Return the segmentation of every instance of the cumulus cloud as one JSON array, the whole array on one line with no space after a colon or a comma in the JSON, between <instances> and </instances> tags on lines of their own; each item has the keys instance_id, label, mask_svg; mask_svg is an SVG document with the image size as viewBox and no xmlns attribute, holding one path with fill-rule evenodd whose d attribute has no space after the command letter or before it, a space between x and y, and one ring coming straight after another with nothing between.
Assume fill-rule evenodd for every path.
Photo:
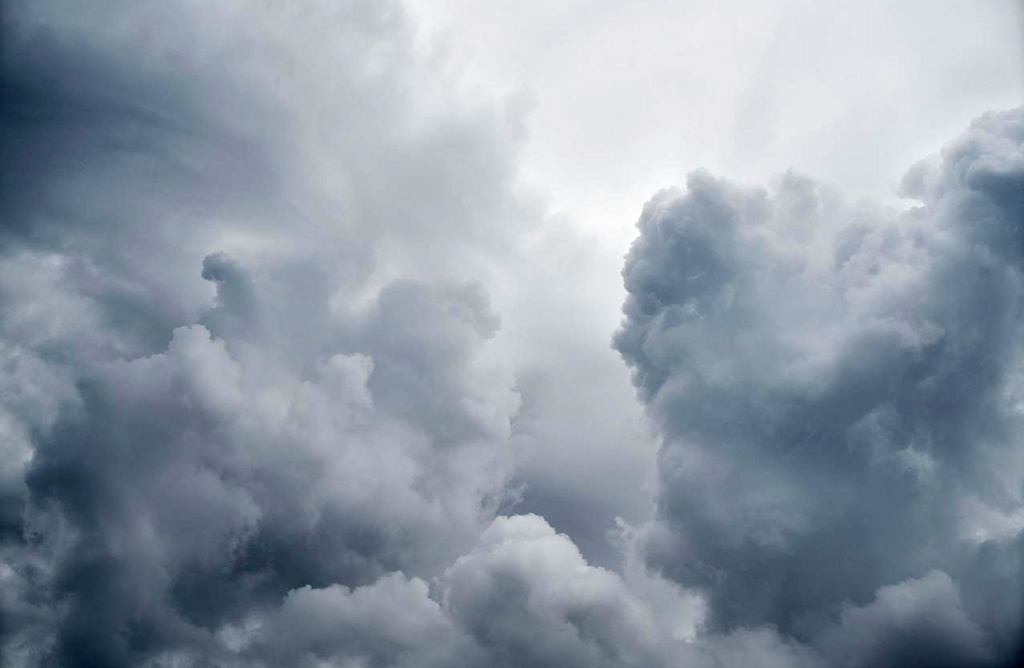
<instances>
[{"instance_id":1,"label":"cumulus cloud","mask_svg":"<svg viewBox=\"0 0 1024 668\"><path fill-rule=\"evenodd\" d=\"M844 631L827 631L847 657L835 665L980 665L1013 657L1022 629L1021 509L1024 505L1021 451L1024 347L1024 110L985 114L938 156L909 170L902 188L920 204L901 213L864 203L846 205L828 187L791 172L766 189L743 187L700 171L690 175L686 189L662 191L645 206L623 273L628 295L615 345L632 369L635 385L661 431L657 518L641 532L646 561L672 580L707 592L710 629L768 624L811 644L841 615ZM1014 554L981 565L979 553Z\"/></svg>"},{"instance_id":2,"label":"cumulus cloud","mask_svg":"<svg viewBox=\"0 0 1024 668\"><path fill-rule=\"evenodd\" d=\"M264 665L321 665L323 661L346 665L426 666L474 665L479 661L480 651L466 634L462 633L445 614L440 605L430 598L427 583L420 579L408 579L399 573L384 576L373 584L351 590L339 585L318 589L306 587L289 592L281 606L265 619L252 620L237 627L225 627L219 634L226 650Z\"/></svg>"},{"instance_id":3,"label":"cumulus cloud","mask_svg":"<svg viewBox=\"0 0 1024 668\"><path fill-rule=\"evenodd\" d=\"M537 514L495 518L473 547L431 582L391 572L370 585L350 589L336 584L322 588L303 587L289 592L278 608L223 627L216 634L217 646L207 652L229 665L320 665L455 666L470 668L489 666L682 666L701 668L745 665L753 661L769 666L815 668L824 665L818 653L768 629L747 630L710 638L700 645L675 637L647 599L634 593L632 583L611 571L587 564L568 536L557 533Z\"/></svg>"},{"instance_id":4,"label":"cumulus cloud","mask_svg":"<svg viewBox=\"0 0 1024 668\"><path fill-rule=\"evenodd\" d=\"M26 550L53 552L47 587L69 610L59 618L59 636L64 662L132 663L149 649L189 642L220 619L230 619L301 584L366 584L387 571L432 572L455 556L497 504L507 472L505 447L516 397L508 385L485 385L492 377L466 381L472 345L450 335L459 317L442 309L463 308L474 318L473 305L450 299L434 301L435 294L422 286L406 285L400 294L422 302L418 310L406 309L406 326L430 339L432 333L445 341L444 369L406 368L383 343L378 349L338 353L319 362L305 377L264 357L266 349L231 354L232 339L215 337L201 324L176 329L166 352L100 366L77 380L77 396L45 436L37 437L25 481L28 493ZM429 385L433 394L414 412L389 410L387 393L380 402L371 388L396 367L402 372L403 386ZM381 305L364 324L374 332L388 308ZM417 359L433 360L436 349L410 348ZM127 634L120 649L109 637Z\"/></svg>"},{"instance_id":5,"label":"cumulus cloud","mask_svg":"<svg viewBox=\"0 0 1024 668\"><path fill-rule=\"evenodd\" d=\"M836 666L897 666L910 664L934 666L966 666L983 664L991 661L983 634L964 611L959 589L945 572L933 571L919 579L881 587L874 601L861 608L848 607L842 611L840 624L826 632L824 642L828 648Z\"/></svg>"},{"instance_id":6,"label":"cumulus cloud","mask_svg":"<svg viewBox=\"0 0 1024 668\"><path fill-rule=\"evenodd\" d=\"M496 665L525 666L558 664L572 666L616 665L654 665L660 662L652 653L657 646L659 629L647 608L634 598L615 573L587 565L574 544L565 536L556 534L539 516L531 515L497 519L482 535L477 549L460 558L445 573L444 601L454 616L484 645L496 653Z\"/></svg>"},{"instance_id":7,"label":"cumulus cloud","mask_svg":"<svg viewBox=\"0 0 1024 668\"><path fill-rule=\"evenodd\" d=\"M84 10L55 3L5 4L3 75L2 334L4 455L3 495L4 653L14 664L131 665L183 655L200 663L219 660L219 629L281 606L283 620L310 603L301 586L391 592L384 575L400 570L411 578L436 574L470 546L509 495L511 421L520 405L510 370L487 347L501 323L479 283L485 256L527 217L510 172L519 131L504 107L461 90L459 81L418 55L402 7L383 2L272 9L238 3L216 9L114 2ZM287 643L267 655L289 665Z\"/></svg>"},{"instance_id":8,"label":"cumulus cloud","mask_svg":"<svg viewBox=\"0 0 1024 668\"><path fill-rule=\"evenodd\" d=\"M646 207L626 269L626 320L616 340L661 438L655 520L620 526L618 543L597 545L622 507L640 516L648 501L638 481L649 459L624 452L646 437L605 338L587 338L611 319L587 291L603 285L596 251L552 219L516 174L524 133L519 103L469 86L444 55L421 44L402 5L390 2L304 3L273 8L247 3L133 3L110 0L85 8L54 1L6 3L3 9L0 240L0 651L11 666L643 666L820 668L933 662L997 665L1021 630L1021 487L1021 112L986 116L939 158L914 166L902 185L922 206L904 213L847 204L812 180L791 173L765 192L696 173L685 192L662 192Z\"/></svg>"}]
</instances>

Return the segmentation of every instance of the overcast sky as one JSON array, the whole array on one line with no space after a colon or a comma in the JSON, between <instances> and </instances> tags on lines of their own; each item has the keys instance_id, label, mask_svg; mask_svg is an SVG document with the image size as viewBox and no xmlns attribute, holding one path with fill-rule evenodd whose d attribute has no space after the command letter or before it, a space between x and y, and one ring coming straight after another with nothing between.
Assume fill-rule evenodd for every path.
<instances>
[{"instance_id":1,"label":"overcast sky","mask_svg":"<svg viewBox=\"0 0 1024 668\"><path fill-rule=\"evenodd\" d=\"M317 0L277 6L239 0L220 2L4 2L0 137L0 646L4 666L576 666L846 668L1015 666L1024 651L1024 210L1024 10L1018 2L472 2L460 0Z\"/></svg>"}]
</instances>

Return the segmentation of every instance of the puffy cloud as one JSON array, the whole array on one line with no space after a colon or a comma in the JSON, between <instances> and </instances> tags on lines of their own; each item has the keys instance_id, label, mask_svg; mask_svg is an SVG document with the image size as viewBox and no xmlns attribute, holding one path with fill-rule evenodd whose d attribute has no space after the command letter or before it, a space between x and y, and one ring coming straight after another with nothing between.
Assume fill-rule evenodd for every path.
<instances>
[{"instance_id":1,"label":"puffy cloud","mask_svg":"<svg viewBox=\"0 0 1024 668\"><path fill-rule=\"evenodd\" d=\"M511 464L505 441L520 393L547 397L577 383L559 368L541 383L513 382L493 346L475 346L502 325L485 296L532 317L537 305L517 275L514 300L493 294L501 266L539 257L515 242L540 216L540 204L516 179L517 156L524 135L520 103L467 86L454 62L420 42L402 4L390 2L303 3L302 7L269 8L242 1L212 8L186 3L132 3L113 0L78 9L60 2L6 3L4 17L0 229L0 342L7 360L32 374L12 371L5 385L0 425L11 462L26 461L56 420L57 403L75 401L77 383L114 361L163 356L177 328L201 324L255 383L284 394L301 381L328 382L325 361L340 353L373 358L364 394L373 396L374 414L416 423L408 443L428 439L446 453L436 462L424 454L420 463L435 474L416 483L452 500L444 511L467 516L479 500L484 520L515 494L503 484ZM597 336L590 347L602 355L598 383L588 360L580 363L598 401L611 401L627 410L603 411L608 423L635 412L621 366ZM565 412L547 407L538 427L518 421L516 444L532 441L541 453L565 453ZM621 504L603 499L600 514L587 505L597 496L581 484L573 517L584 518L591 544L603 538ZM22 466L4 466L2 524L18 534L25 497ZM499 345L537 348L531 327L518 326ZM562 498L537 495L532 477L526 495L534 511L562 505ZM8 395L29 396L34 385L45 385L44 406L23 407ZM576 297L560 294L551 310L568 322ZM603 469L640 468L625 447ZM589 403L575 409L574 423L591 426ZM557 281L561 257L542 263ZM628 494L632 506L646 506L642 491ZM573 440L576 453L592 443L590 436ZM475 349L469 360L459 361L463 345ZM609 393L603 378L617 382Z\"/></svg>"},{"instance_id":2,"label":"puffy cloud","mask_svg":"<svg viewBox=\"0 0 1024 668\"><path fill-rule=\"evenodd\" d=\"M229 665L237 661L268 665L320 665L438 665L467 667L502 666L670 666L701 668L748 665L752 660L768 666L818 668L823 665L819 653L769 629L744 629L697 644L676 637L647 597L635 594L633 582L603 568L589 565L568 536L556 533L544 519L535 515L497 517L468 552L457 558L432 584L397 573L387 574L371 585L350 589L337 585L317 589L306 587L289 592L280 607L218 630L216 655Z\"/></svg>"},{"instance_id":3,"label":"puffy cloud","mask_svg":"<svg viewBox=\"0 0 1024 668\"><path fill-rule=\"evenodd\" d=\"M699 171L689 176L686 190L661 191L645 207L623 273L628 295L615 345L633 370L634 383L661 432L657 518L640 532L646 561L667 576L709 596L709 629L767 624L812 643L847 605L868 605L860 613L842 613L850 636L874 637L880 648L869 665L996 662L1012 655L1023 628L1024 575L1020 566L982 565L973 555L988 551L1020 555L1022 467L1024 330L1024 109L984 115L935 159L910 169L903 188L921 204L902 213L862 203L848 206L826 187L790 172L767 189L742 187ZM983 611L992 596L1004 601L997 616ZM900 608L900 599L917 596L921 607ZM889 644L874 623L900 636Z\"/></svg>"},{"instance_id":4,"label":"puffy cloud","mask_svg":"<svg viewBox=\"0 0 1024 668\"><path fill-rule=\"evenodd\" d=\"M408 341L403 333L389 338L387 293L362 325L379 336L380 344L323 359L307 376L244 349L237 359L230 350L233 339L214 338L204 325L178 328L165 353L102 365L78 381L78 403L67 407L52 429L37 438L28 474L27 551L52 551L54 571L44 585L67 611L60 616L59 647L64 663L132 664L156 649L198 643L214 625L272 601L297 585L366 584L388 570L433 573L471 541L499 500L508 471L505 446L516 397L508 385L489 385L501 376L471 377L474 340L450 335L466 319L474 332L480 303L457 299L465 290L437 292L413 283L391 289L420 304L405 310L405 330L444 340L444 367L409 368L395 361ZM411 412L389 408L389 396L372 388L390 381L376 374L393 366L403 370L403 387L430 386L429 410ZM435 350L413 336L412 359L430 361Z\"/></svg>"},{"instance_id":5,"label":"puffy cloud","mask_svg":"<svg viewBox=\"0 0 1024 668\"><path fill-rule=\"evenodd\" d=\"M7 3L3 13L0 205L0 602L3 661L16 666L505 666L554 665L816 668L936 657L979 662L1000 660L1019 630L1021 562L1021 379L1020 114L989 115L939 160L916 165L903 184L924 206L903 214L846 206L811 180L787 174L769 195L697 174L686 193L662 193L648 206L626 270L627 321L617 340L663 438L655 522L621 530L623 555L597 543L621 507L642 516L645 456L624 453L645 437L613 354L581 333L611 327L594 291L610 290L597 251L549 219L515 173L524 130L518 103L469 88L444 55L420 44L401 4L358 1L269 8L249 3L131 3L112 0L80 8L57 2ZM499 516L515 506L523 482L529 515ZM914 648L939 634L938 651L926 657ZM516 469L530 448L541 463Z\"/></svg>"},{"instance_id":6,"label":"puffy cloud","mask_svg":"<svg viewBox=\"0 0 1024 668\"><path fill-rule=\"evenodd\" d=\"M504 249L534 217L534 207L519 192L513 171L521 134L513 107L468 89L442 59L416 46L412 27L401 6L391 2L306 3L302 8L266 8L242 1L204 8L188 4L111 2L73 9L60 2L10 3L5 7L3 146L4 217L0 229L8 261L20 263L51 285L4 286L4 312L21 313L32 290L36 301L63 302L90 325L50 308L22 314L18 324L73 338L83 354L113 356L152 354L166 346L172 328L191 323L211 294L194 268L210 253L223 252L256 270L259 263L290 264L292 275L303 272L303 308L343 309L395 278L480 278L490 255ZM321 343L315 319L302 330L311 344Z\"/></svg>"},{"instance_id":7,"label":"puffy cloud","mask_svg":"<svg viewBox=\"0 0 1024 668\"><path fill-rule=\"evenodd\" d=\"M919 579L881 587L874 601L861 608L846 607L842 612L840 625L825 632L824 640L835 666L899 666L909 664L936 666L971 666L991 661L983 634L964 612L958 586L942 571L933 571Z\"/></svg>"},{"instance_id":8,"label":"puffy cloud","mask_svg":"<svg viewBox=\"0 0 1024 668\"><path fill-rule=\"evenodd\" d=\"M240 3L217 7L109 2L84 10L55 3L12 3L4 13L0 356L2 366L4 655L17 664L136 665L149 661L218 662L225 655L218 631L279 607L283 625L312 605L302 586L335 591L394 590L381 576L400 570L411 578L433 576L469 547L509 495L511 423L520 402L510 370L488 347L501 324L478 278L494 253L529 217L511 174L520 130L501 102L480 98L417 46L400 5L358 2L275 9ZM302 638L266 656L288 665Z\"/></svg>"},{"instance_id":9,"label":"puffy cloud","mask_svg":"<svg viewBox=\"0 0 1024 668\"><path fill-rule=\"evenodd\" d=\"M340 585L319 589L306 587L289 592L281 606L265 619L252 621L237 628L226 627L218 633L226 648L264 665L323 665L324 660L334 665L401 666L431 666L480 665L481 651L445 614L440 605L430 598L427 583L419 579L409 579L394 572L369 585L350 590Z\"/></svg>"},{"instance_id":10,"label":"puffy cloud","mask_svg":"<svg viewBox=\"0 0 1024 668\"><path fill-rule=\"evenodd\" d=\"M532 515L498 519L483 533L476 549L456 561L445 573L444 603L450 611L494 657L492 666L538 666L556 663L570 666L625 665L650 666L663 662L657 656L660 629L648 608L633 596L616 573L586 564L575 545L564 535L556 534L542 518Z\"/></svg>"}]
</instances>

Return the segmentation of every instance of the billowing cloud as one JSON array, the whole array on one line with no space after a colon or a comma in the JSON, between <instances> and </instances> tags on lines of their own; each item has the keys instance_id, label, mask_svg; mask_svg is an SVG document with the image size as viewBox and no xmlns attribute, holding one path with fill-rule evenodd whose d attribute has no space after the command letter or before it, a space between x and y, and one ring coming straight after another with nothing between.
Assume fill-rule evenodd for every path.
<instances>
[{"instance_id":1,"label":"billowing cloud","mask_svg":"<svg viewBox=\"0 0 1024 668\"><path fill-rule=\"evenodd\" d=\"M16 664L131 665L183 652L200 662L217 660L220 628L283 606L282 619L308 603L301 587L392 591L381 577L399 570L411 578L435 575L468 548L509 496L511 422L520 403L511 372L488 347L501 323L480 283L486 256L526 218L510 170L520 131L504 107L461 91L459 81L418 53L401 7L382 2L267 10L242 3L216 9L114 2L84 10L51 2L4 5L2 325L4 469L4 655Z\"/></svg>"},{"instance_id":2,"label":"billowing cloud","mask_svg":"<svg viewBox=\"0 0 1024 668\"><path fill-rule=\"evenodd\" d=\"M149 650L194 641L219 620L230 619L299 585L364 584L395 568L410 573L434 573L472 541L479 526L497 506L507 474L509 421L518 401L503 376L471 370L482 312L465 289L438 291L414 283L387 287L363 323L368 344L318 361L304 375L274 359L266 346L257 348L198 324L176 329L165 352L96 366L77 380L77 400L69 402L47 434L37 436L25 481L28 493L24 550L51 555L45 587L67 612L60 616L58 637L63 662L134 663ZM126 633L122 647L109 639Z\"/></svg>"},{"instance_id":3,"label":"billowing cloud","mask_svg":"<svg viewBox=\"0 0 1024 668\"><path fill-rule=\"evenodd\" d=\"M107 1L80 7L56 1L6 3L3 12L0 250L0 650L10 666L566 666L848 668L918 662L994 665L1009 653L1021 616L1021 257L1021 113L986 116L940 159L913 167L903 187L923 205L904 214L845 204L809 179L788 174L768 193L697 174L684 192L662 192L646 208L626 270L626 322L616 340L661 438L656 517L645 523L647 438L621 365L598 332L616 315L594 292L611 290L601 250L553 218L517 174L524 134L521 100L470 87L454 62L419 38L402 4L359 0L270 7L239 1L212 5ZM603 537L623 508L631 515L610 544Z\"/></svg>"},{"instance_id":4,"label":"billowing cloud","mask_svg":"<svg viewBox=\"0 0 1024 668\"><path fill-rule=\"evenodd\" d=\"M699 588L709 597L709 629L768 624L808 643L826 636L845 658L834 665L996 665L1018 650L1024 616L1024 555L1020 551L1024 514L1022 442L1024 409L1024 109L984 115L936 158L911 168L902 187L920 204L902 213L862 203L848 206L826 187L791 172L767 189L742 187L699 171L689 176L686 189L662 191L646 205L622 275L629 294L615 345L633 370L635 385L661 432L657 518L641 532L647 563L682 585ZM841 616L843 631L826 627Z\"/></svg>"}]
</instances>

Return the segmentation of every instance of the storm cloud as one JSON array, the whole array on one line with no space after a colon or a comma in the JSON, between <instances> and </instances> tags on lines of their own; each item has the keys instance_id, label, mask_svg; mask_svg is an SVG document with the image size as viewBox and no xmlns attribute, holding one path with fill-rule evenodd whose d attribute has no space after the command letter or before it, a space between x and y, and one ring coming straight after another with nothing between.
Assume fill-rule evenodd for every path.
<instances>
[{"instance_id":1,"label":"storm cloud","mask_svg":"<svg viewBox=\"0 0 1024 668\"><path fill-rule=\"evenodd\" d=\"M368 586L388 572L425 576L438 572L469 546L509 494L511 419L520 403L510 371L484 349L501 324L480 284L458 277L421 281L413 249L435 262L479 229L463 230L477 201L491 221L504 215L511 186L504 175L515 132L500 111L447 102L443 72L434 78L438 100L404 88L416 66L400 8L370 2L269 15L226 4L220 16L191 8L117 3L89 10L34 4L5 6L4 77L3 324L5 463L5 656L19 664L132 665L189 648L200 661L216 659L218 629L281 601L295 587ZM298 50L279 42L293 28L308 34L322 21L338 26L314 47ZM312 170L303 151L320 148L329 163ZM263 77L293 81L298 92L261 82Z\"/></svg>"},{"instance_id":2,"label":"storm cloud","mask_svg":"<svg viewBox=\"0 0 1024 668\"><path fill-rule=\"evenodd\" d=\"M628 295L613 352L600 328L617 314L592 293L616 282L592 241L563 224L519 173L526 139L525 100L474 86L441 46L425 43L403 4L356 0L269 7L252 3L139 3L108 0L85 7L57 1L3 3L0 141L0 653L10 666L505 666L693 667L999 666L1017 655L1024 611L1024 408L1024 111L989 113L933 158L912 167L902 186L920 205L902 212L844 199L812 179L788 172L768 189L745 187L696 171L683 190L662 191L645 206L623 274ZM653 454L642 412L659 440L653 496L640 483ZM627 365L641 402L628 396Z\"/></svg>"},{"instance_id":3,"label":"storm cloud","mask_svg":"<svg viewBox=\"0 0 1024 668\"><path fill-rule=\"evenodd\" d=\"M622 275L629 294L615 345L633 370L634 383L664 438L658 465L657 517L642 533L646 562L678 583L707 592L710 629L771 624L804 642L823 637L843 648L841 665L997 665L1018 651L1024 617L1021 544L1024 412L1024 110L985 114L938 156L909 169L902 189L919 204L901 213L865 203L847 205L830 189L796 173L787 173L768 189L743 187L703 172L691 173L685 190L664 190L646 205ZM844 632L828 626L839 616Z\"/></svg>"}]
</instances>

